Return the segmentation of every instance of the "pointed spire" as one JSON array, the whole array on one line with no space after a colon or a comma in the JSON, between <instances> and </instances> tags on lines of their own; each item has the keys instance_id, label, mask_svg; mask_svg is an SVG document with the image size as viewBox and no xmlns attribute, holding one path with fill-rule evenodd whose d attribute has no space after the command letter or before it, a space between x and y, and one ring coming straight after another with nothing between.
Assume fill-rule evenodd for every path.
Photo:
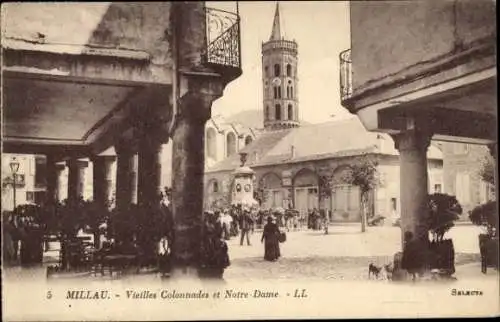
<instances>
[{"instance_id":1,"label":"pointed spire","mask_svg":"<svg viewBox=\"0 0 500 322\"><path fill-rule=\"evenodd\" d=\"M276 6L273 24L271 35L269 40L271 41L274 40L280 40L281 38L281 25L279 7L279 2L276 2Z\"/></svg>"}]
</instances>

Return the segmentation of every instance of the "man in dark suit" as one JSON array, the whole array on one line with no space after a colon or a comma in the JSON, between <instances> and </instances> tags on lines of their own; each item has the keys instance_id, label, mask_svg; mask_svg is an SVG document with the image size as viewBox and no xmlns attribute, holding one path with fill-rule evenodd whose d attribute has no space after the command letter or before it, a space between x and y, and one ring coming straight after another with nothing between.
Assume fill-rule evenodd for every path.
<instances>
[{"instance_id":1,"label":"man in dark suit","mask_svg":"<svg viewBox=\"0 0 500 322\"><path fill-rule=\"evenodd\" d=\"M240 226L241 234L240 245L243 245L243 241L246 234L247 244L247 245L251 246L250 239L250 229L251 231L253 225L253 221L250 214L250 210L248 208L244 208L243 211L242 215L240 217Z\"/></svg>"}]
</instances>

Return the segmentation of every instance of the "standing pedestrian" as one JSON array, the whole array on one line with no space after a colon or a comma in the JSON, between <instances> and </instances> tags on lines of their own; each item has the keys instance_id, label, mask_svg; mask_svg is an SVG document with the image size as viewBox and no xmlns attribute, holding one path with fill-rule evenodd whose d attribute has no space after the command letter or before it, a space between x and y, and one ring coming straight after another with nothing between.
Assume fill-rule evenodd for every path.
<instances>
[{"instance_id":1,"label":"standing pedestrian","mask_svg":"<svg viewBox=\"0 0 500 322\"><path fill-rule=\"evenodd\" d=\"M233 205L231 210L230 215L232 217L231 230L230 232L232 236L238 236L239 232L238 230L239 216L239 211L236 206Z\"/></svg>"},{"instance_id":2,"label":"standing pedestrian","mask_svg":"<svg viewBox=\"0 0 500 322\"><path fill-rule=\"evenodd\" d=\"M264 227L263 233L262 235L261 242L264 242L265 250L264 259L268 261L275 261L282 255L280 254L279 239L280 231L277 225L273 221L272 217L270 215L267 220L267 224Z\"/></svg>"},{"instance_id":3,"label":"standing pedestrian","mask_svg":"<svg viewBox=\"0 0 500 322\"><path fill-rule=\"evenodd\" d=\"M250 240L250 231L252 227L253 222L251 218L249 209L244 207L242 215L240 217L240 226L241 234L240 245L243 245L243 241L246 235L247 245L249 246L251 245Z\"/></svg>"},{"instance_id":4,"label":"standing pedestrian","mask_svg":"<svg viewBox=\"0 0 500 322\"><path fill-rule=\"evenodd\" d=\"M232 218L229 214L229 211L226 207L223 211L221 216L220 219L222 226L223 237L225 240L229 240L230 238L230 231L233 219Z\"/></svg>"},{"instance_id":5,"label":"standing pedestrian","mask_svg":"<svg viewBox=\"0 0 500 322\"><path fill-rule=\"evenodd\" d=\"M8 218L4 213L2 218L3 222L4 232L2 243L2 249L3 257L5 261L17 261L17 250L15 245L16 241L16 237L15 236L17 233L12 219L14 215L10 215Z\"/></svg>"}]
</instances>

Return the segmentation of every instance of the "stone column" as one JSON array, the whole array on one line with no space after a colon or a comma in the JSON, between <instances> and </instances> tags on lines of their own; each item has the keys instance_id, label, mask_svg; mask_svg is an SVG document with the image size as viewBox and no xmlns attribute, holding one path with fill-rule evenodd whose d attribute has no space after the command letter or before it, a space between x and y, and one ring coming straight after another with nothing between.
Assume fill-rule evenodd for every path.
<instances>
[{"instance_id":1,"label":"stone column","mask_svg":"<svg viewBox=\"0 0 500 322\"><path fill-rule=\"evenodd\" d=\"M148 136L147 135L142 137L139 144L138 163L137 201L139 205L153 204L159 200L158 197L161 190L161 146L162 142L159 138Z\"/></svg>"},{"instance_id":2,"label":"stone column","mask_svg":"<svg viewBox=\"0 0 500 322\"><path fill-rule=\"evenodd\" d=\"M66 166L63 164L56 164L56 174L57 178L56 197L56 201L58 202L62 200L61 193L62 190L61 185L62 187L61 180L62 180L61 175L64 170L65 170Z\"/></svg>"},{"instance_id":3,"label":"stone column","mask_svg":"<svg viewBox=\"0 0 500 322\"><path fill-rule=\"evenodd\" d=\"M173 90L175 113L175 128L172 138L172 200L171 207L174 218L173 275L178 278L195 277L199 272L202 231L204 156L204 147L205 123L209 119L212 102L222 95L223 90L228 81L223 74L216 74L204 65L204 54L207 46L206 33L206 14L205 5L201 2L179 2L172 5L171 19L173 41L174 63L179 72L175 74Z\"/></svg>"},{"instance_id":4,"label":"stone column","mask_svg":"<svg viewBox=\"0 0 500 322\"><path fill-rule=\"evenodd\" d=\"M400 190L401 212L401 223L402 237L407 230L412 232L414 237L424 241L428 241L428 232L425 225L425 219L428 213L427 203L428 193L427 151L432 136L429 132L418 130L409 130L393 136L396 148L400 153Z\"/></svg>"},{"instance_id":5,"label":"stone column","mask_svg":"<svg viewBox=\"0 0 500 322\"><path fill-rule=\"evenodd\" d=\"M115 149L117 156L117 169L116 173L117 177L116 182L116 207L121 208L126 208L131 204L132 200L133 186L132 188L133 180L132 175L134 154L132 146L126 142L115 144Z\"/></svg>"},{"instance_id":6,"label":"stone column","mask_svg":"<svg viewBox=\"0 0 500 322\"><path fill-rule=\"evenodd\" d=\"M181 98L176 126L173 136L172 163L172 210L175 224L173 253L174 257L174 275L184 277L195 276L200 263L200 254L204 185L204 145L205 123L210 117L211 102L222 93L223 86L213 80L204 83L200 82L202 77L198 77L190 85L190 91Z\"/></svg>"},{"instance_id":7,"label":"stone column","mask_svg":"<svg viewBox=\"0 0 500 322\"><path fill-rule=\"evenodd\" d=\"M131 176L131 187L132 185L131 201L134 205L138 203L138 154L134 154L132 158L132 169L130 174Z\"/></svg>"},{"instance_id":8,"label":"stone column","mask_svg":"<svg viewBox=\"0 0 500 322\"><path fill-rule=\"evenodd\" d=\"M51 155L47 155L46 158L47 175L47 179L46 202L51 204L58 200L58 171L55 156Z\"/></svg>"},{"instance_id":9,"label":"stone column","mask_svg":"<svg viewBox=\"0 0 500 322\"><path fill-rule=\"evenodd\" d=\"M132 202L132 194L134 191L133 185L134 181L132 176L134 164L134 151L131 145L125 142L115 145L116 155L116 207L121 208L125 208L129 206Z\"/></svg>"},{"instance_id":10,"label":"stone column","mask_svg":"<svg viewBox=\"0 0 500 322\"><path fill-rule=\"evenodd\" d=\"M92 158L93 166L93 191L94 201L99 203L106 206L110 198L111 190L111 166L115 159L115 156L95 156Z\"/></svg>"},{"instance_id":11,"label":"stone column","mask_svg":"<svg viewBox=\"0 0 500 322\"><path fill-rule=\"evenodd\" d=\"M84 173L85 169L88 165L88 162L76 159L77 158L72 158L66 162L69 170L68 181L68 202L71 203L75 202L79 200L79 198L83 196Z\"/></svg>"}]
</instances>

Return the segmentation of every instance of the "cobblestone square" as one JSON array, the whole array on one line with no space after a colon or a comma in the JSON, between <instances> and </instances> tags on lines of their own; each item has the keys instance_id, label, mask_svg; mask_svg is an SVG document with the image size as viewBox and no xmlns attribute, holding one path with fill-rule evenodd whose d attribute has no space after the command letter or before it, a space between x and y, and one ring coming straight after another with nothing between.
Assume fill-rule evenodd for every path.
<instances>
[{"instance_id":1,"label":"cobblestone square","mask_svg":"<svg viewBox=\"0 0 500 322\"><path fill-rule=\"evenodd\" d=\"M322 231L305 230L301 231L291 231L287 233L287 242L280 244L282 257L276 262L268 262L263 259L264 248L260 241L261 231L255 231L251 238L251 246L244 245L240 246L239 237L234 237L228 242L231 261L231 266L227 268L224 275L226 279L311 279L363 280L368 278L368 264L373 263L379 266L391 262L394 254L400 250L400 229L396 227L369 227L365 233L361 233L359 224L330 226L328 236ZM476 267L477 275L480 275L478 236L480 229L471 225L458 225L449 231L449 238L453 239L456 254L455 261L457 268L457 279L461 274L470 275L476 275L473 268L470 272L461 271L461 266Z\"/></svg>"}]
</instances>

